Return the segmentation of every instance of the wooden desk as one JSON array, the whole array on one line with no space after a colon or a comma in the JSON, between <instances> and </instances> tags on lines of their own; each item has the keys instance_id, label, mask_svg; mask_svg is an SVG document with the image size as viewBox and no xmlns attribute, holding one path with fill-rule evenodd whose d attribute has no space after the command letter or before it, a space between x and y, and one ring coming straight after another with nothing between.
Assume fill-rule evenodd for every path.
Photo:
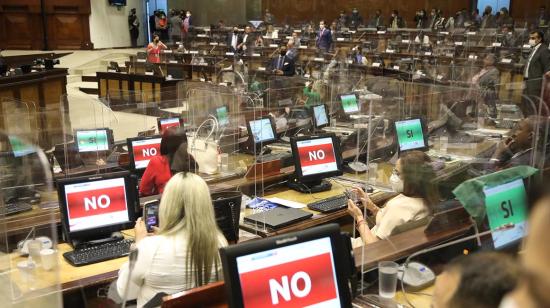
<instances>
[{"instance_id":1,"label":"wooden desk","mask_svg":"<svg viewBox=\"0 0 550 308\"><path fill-rule=\"evenodd\" d=\"M99 97L104 98L110 97L111 108L114 110L126 109L141 103L145 104L155 102L183 100L184 96L181 92L182 86L179 82L183 80L177 79L168 80L160 76L107 72L96 72L98 83Z\"/></svg>"},{"instance_id":2,"label":"wooden desk","mask_svg":"<svg viewBox=\"0 0 550 308\"><path fill-rule=\"evenodd\" d=\"M6 132L19 135L40 146L45 149L51 148L54 144L63 142L63 130L71 131L68 101L62 97L66 95L67 69L61 68L55 68L50 70L46 70L12 77L0 77L0 128ZM62 114L62 103L66 115Z\"/></svg>"},{"instance_id":3,"label":"wooden desk","mask_svg":"<svg viewBox=\"0 0 550 308\"><path fill-rule=\"evenodd\" d=\"M63 253L74 250L68 243L61 243L57 245L58 257L57 267L51 271L44 271L41 267L37 267L34 279L34 281L25 280L25 278L17 268L17 263L27 259L19 256L17 253L10 253L10 259L11 277L16 284L20 289L24 293L36 290L42 291L47 290L66 292L82 288L110 282L114 280L118 277L118 271L122 265L129 259L124 257L93 264L77 267L71 265L63 258ZM127 237L132 238L134 235L133 230L127 230L122 233Z\"/></svg>"}]
</instances>

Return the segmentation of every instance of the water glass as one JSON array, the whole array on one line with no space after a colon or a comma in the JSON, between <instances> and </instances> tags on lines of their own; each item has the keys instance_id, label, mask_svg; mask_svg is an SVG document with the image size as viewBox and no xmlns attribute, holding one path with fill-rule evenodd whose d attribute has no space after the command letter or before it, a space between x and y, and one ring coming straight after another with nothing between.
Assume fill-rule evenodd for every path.
<instances>
[{"instance_id":1,"label":"water glass","mask_svg":"<svg viewBox=\"0 0 550 308\"><path fill-rule=\"evenodd\" d=\"M42 261L41 260L40 252L42 249L42 242L38 240L29 240L27 245L29 254L34 262L38 264Z\"/></svg>"},{"instance_id":2,"label":"water glass","mask_svg":"<svg viewBox=\"0 0 550 308\"><path fill-rule=\"evenodd\" d=\"M368 182L373 185L377 183L376 182L378 177L378 164L376 163L372 163L371 161L368 166Z\"/></svg>"},{"instance_id":3,"label":"water glass","mask_svg":"<svg viewBox=\"0 0 550 308\"><path fill-rule=\"evenodd\" d=\"M378 263L379 277L379 296L385 298L394 298L396 292L398 265L397 263L390 261L382 261Z\"/></svg>"},{"instance_id":4,"label":"water glass","mask_svg":"<svg viewBox=\"0 0 550 308\"><path fill-rule=\"evenodd\" d=\"M220 153L221 161L221 171L227 172L229 169L229 154L227 153L222 153L221 155Z\"/></svg>"}]
</instances>

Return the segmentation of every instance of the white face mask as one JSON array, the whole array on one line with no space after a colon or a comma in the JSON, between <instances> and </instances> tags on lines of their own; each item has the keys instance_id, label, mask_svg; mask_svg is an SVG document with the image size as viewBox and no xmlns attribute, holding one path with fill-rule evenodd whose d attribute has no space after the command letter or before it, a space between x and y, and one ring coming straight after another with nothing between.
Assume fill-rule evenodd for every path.
<instances>
[{"instance_id":1,"label":"white face mask","mask_svg":"<svg viewBox=\"0 0 550 308\"><path fill-rule=\"evenodd\" d=\"M190 17L192 15L189 13L185 15L188 17Z\"/></svg>"},{"instance_id":2,"label":"white face mask","mask_svg":"<svg viewBox=\"0 0 550 308\"><path fill-rule=\"evenodd\" d=\"M529 45L533 47L536 46L536 41L532 39L529 40Z\"/></svg>"},{"instance_id":3,"label":"white face mask","mask_svg":"<svg viewBox=\"0 0 550 308\"><path fill-rule=\"evenodd\" d=\"M397 174L392 174L389 179L390 183L392 188L395 192L400 193L403 191L404 187L403 181L401 179Z\"/></svg>"}]
</instances>

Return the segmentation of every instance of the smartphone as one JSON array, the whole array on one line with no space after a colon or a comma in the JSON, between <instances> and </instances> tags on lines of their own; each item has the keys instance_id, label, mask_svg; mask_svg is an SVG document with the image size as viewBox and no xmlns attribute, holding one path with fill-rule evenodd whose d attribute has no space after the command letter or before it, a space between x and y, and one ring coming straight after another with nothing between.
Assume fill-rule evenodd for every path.
<instances>
[{"instance_id":1,"label":"smartphone","mask_svg":"<svg viewBox=\"0 0 550 308\"><path fill-rule=\"evenodd\" d=\"M160 202L160 200L155 200L144 203L143 210L143 222L144 220L146 226L147 232L152 233L153 231L153 227L158 227L159 223L158 213Z\"/></svg>"}]
</instances>

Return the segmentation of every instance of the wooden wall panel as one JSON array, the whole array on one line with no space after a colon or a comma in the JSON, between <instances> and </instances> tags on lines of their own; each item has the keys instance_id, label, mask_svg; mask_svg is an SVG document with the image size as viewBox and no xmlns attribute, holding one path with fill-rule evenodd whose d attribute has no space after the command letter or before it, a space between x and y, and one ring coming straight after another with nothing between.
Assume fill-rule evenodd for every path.
<instances>
[{"instance_id":1,"label":"wooden wall panel","mask_svg":"<svg viewBox=\"0 0 550 308\"><path fill-rule=\"evenodd\" d=\"M353 8L357 8L365 21L369 20L372 14L378 9L381 9L387 24L392 9L398 9L401 16L403 16L409 25L413 24L413 18L417 9L422 8L428 10L432 8L440 8L446 15L453 13L462 8L471 9L471 0L394 0L390 1L374 0L349 0L345 1L323 0L262 0L263 8L269 8L279 22L285 21L293 23L312 20L317 21L324 18L327 21L331 21L338 17L340 11L344 10L349 14Z\"/></svg>"},{"instance_id":2,"label":"wooden wall panel","mask_svg":"<svg viewBox=\"0 0 550 308\"><path fill-rule=\"evenodd\" d=\"M93 47L90 41L89 16L91 11L90 0L0 0L0 49L50 49L89 49ZM46 30L43 26L43 13L46 20ZM44 37L47 37L47 46L44 46ZM42 12L42 1L44 9Z\"/></svg>"},{"instance_id":3,"label":"wooden wall panel","mask_svg":"<svg viewBox=\"0 0 550 308\"><path fill-rule=\"evenodd\" d=\"M46 0L45 11L47 18L48 49L91 49L93 47L90 41L89 20L89 16L91 11L90 0Z\"/></svg>"},{"instance_id":4,"label":"wooden wall panel","mask_svg":"<svg viewBox=\"0 0 550 308\"><path fill-rule=\"evenodd\" d=\"M545 5L547 7L547 11L550 10L550 0L523 0L525 1L517 0L511 0L510 11L511 16L513 16L516 20L520 21L524 21L533 22L538 12L540 7Z\"/></svg>"},{"instance_id":5,"label":"wooden wall panel","mask_svg":"<svg viewBox=\"0 0 550 308\"><path fill-rule=\"evenodd\" d=\"M40 12L40 0L2 0L0 3L0 48L5 49L43 49L43 27Z\"/></svg>"}]
</instances>

